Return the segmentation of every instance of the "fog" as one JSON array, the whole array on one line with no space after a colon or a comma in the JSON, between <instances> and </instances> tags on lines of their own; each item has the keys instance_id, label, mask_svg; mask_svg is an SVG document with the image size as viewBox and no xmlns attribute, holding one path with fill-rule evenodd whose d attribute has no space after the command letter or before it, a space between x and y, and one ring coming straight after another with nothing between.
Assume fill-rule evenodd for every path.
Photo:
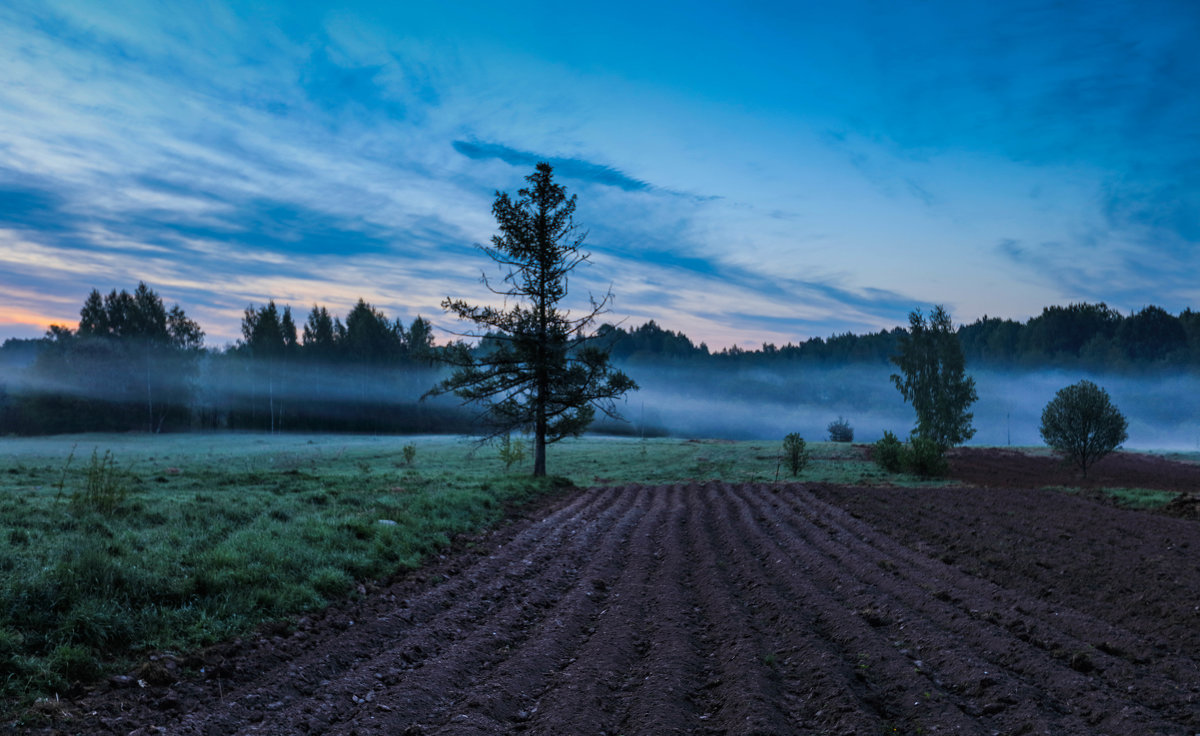
<instances>
[{"instance_id":1,"label":"fog","mask_svg":"<svg viewBox=\"0 0 1200 736\"><path fill-rule=\"evenodd\" d=\"M355 365L273 364L245 359L225 365L203 363L190 370L179 370L173 365L154 366L149 379L154 391L166 393L191 392L195 402L217 394L235 400L260 399L269 393L278 401L299 402L314 401L362 401L387 404L410 403L421 398L442 374L436 368L414 367L399 368ZM69 379L40 375L32 368L13 372L4 377L4 384L11 393L41 392L104 401L145 400L147 377L144 367L134 364L114 366Z\"/></svg>"},{"instance_id":2,"label":"fog","mask_svg":"<svg viewBox=\"0 0 1200 736\"><path fill-rule=\"evenodd\" d=\"M634 433L710 438L775 440L795 431L811 441L827 439L827 425L841 416L855 429L855 442L874 442L887 429L904 438L914 426L915 415L889 379L893 369L887 366L801 367L777 371L760 369L720 371L636 366L625 369L642 387L620 406ZM1200 376L1180 373L1137 376L1058 370L1018 371L968 370L975 379L979 400L973 405L975 436L967 445L1043 445L1039 431L1041 411L1059 389L1085 378L1105 388L1129 422L1128 449L1200 451Z\"/></svg>"},{"instance_id":3,"label":"fog","mask_svg":"<svg viewBox=\"0 0 1200 736\"><path fill-rule=\"evenodd\" d=\"M598 421L592 428L598 433L707 438L777 440L794 431L811 440L825 440L829 423L842 416L855 429L855 442L873 442L887 429L905 438L916 420L889 378L893 368L885 365L736 367L690 362L656 366L637 363L622 368L642 386L617 404L627 422ZM210 355L188 370L173 370L171 365L154 366L149 388L156 408L166 402L184 402L193 412L193 421L177 420L175 429L242 427L274 411L281 429L353 430L355 421L368 420L373 431L469 431L478 407L463 409L454 395L420 399L444 372L435 368L262 363L245 360L212 359ZM1105 388L1129 421L1128 449L1200 451L1200 375L1179 371L1135 375L1071 370L1004 371L968 369L976 381L979 399L973 407L976 434L968 445L1043 445L1038 431L1041 411L1058 389L1086 378ZM40 376L30 366L8 367L3 381L10 399L21 394L44 393L146 405L147 387L145 365L109 365L63 380ZM135 409L133 421L144 423Z\"/></svg>"},{"instance_id":4,"label":"fog","mask_svg":"<svg viewBox=\"0 0 1200 736\"><path fill-rule=\"evenodd\" d=\"M435 384L441 372L423 365L321 365L309 362L272 362L205 356L198 361L96 361L82 370L60 371L58 376L39 370L37 365L0 378L0 421L0 431L31 434L85 431L169 431L247 429L390 432L468 431L473 413L461 410L455 397L434 397L424 402L421 397Z\"/></svg>"}]
</instances>

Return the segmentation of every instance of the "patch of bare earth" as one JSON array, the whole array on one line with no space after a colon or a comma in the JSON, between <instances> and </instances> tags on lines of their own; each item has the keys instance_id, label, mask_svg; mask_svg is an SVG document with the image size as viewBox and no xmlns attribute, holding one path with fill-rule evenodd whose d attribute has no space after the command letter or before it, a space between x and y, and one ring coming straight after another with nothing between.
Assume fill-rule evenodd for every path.
<instances>
[{"instance_id":1,"label":"patch of bare earth","mask_svg":"<svg viewBox=\"0 0 1200 736\"><path fill-rule=\"evenodd\" d=\"M183 663L205 673L158 686L110 688L79 698L48 733L221 735L244 734L919 734L1195 734L1200 727L1200 523L1128 510L1061 493L995 486L921 489L708 484L588 489L559 502L542 516L513 524L425 571L295 627L215 648Z\"/></svg>"}]
</instances>

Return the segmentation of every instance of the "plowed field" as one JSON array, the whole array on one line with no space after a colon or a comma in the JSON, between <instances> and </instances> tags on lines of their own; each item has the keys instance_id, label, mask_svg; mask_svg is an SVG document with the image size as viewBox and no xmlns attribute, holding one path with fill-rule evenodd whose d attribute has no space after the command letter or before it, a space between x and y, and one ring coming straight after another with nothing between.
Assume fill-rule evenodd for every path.
<instances>
[{"instance_id":1,"label":"plowed field","mask_svg":"<svg viewBox=\"0 0 1200 736\"><path fill-rule=\"evenodd\" d=\"M180 661L161 660L139 675L149 682L93 694L77 702L73 720L59 723L57 733L202 735L251 734L928 734L1200 734L1200 523L1121 508L1064 493L1003 488L863 488L805 485L734 485L715 483L611 487L576 492L540 513L482 538L414 576L368 592L358 603Z\"/></svg>"}]
</instances>

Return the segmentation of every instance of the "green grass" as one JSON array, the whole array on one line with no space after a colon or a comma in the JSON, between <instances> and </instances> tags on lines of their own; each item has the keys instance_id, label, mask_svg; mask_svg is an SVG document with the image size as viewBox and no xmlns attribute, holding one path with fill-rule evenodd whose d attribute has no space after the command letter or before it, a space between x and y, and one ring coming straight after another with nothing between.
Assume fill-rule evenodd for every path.
<instances>
[{"instance_id":1,"label":"green grass","mask_svg":"<svg viewBox=\"0 0 1200 736\"><path fill-rule=\"evenodd\" d=\"M1132 488L1099 488L1098 491L1114 500L1118 505L1128 508L1143 510L1159 509L1164 507L1180 495L1178 492L1154 489ZM1049 486L1044 489L1074 494L1078 493L1083 489L1079 487Z\"/></svg>"},{"instance_id":2,"label":"green grass","mask_svg":"<svg viewBox=\"0 0 1200 736\"><path fill-rule=\"evenodd\" d=\"M1102 492L1113 497L1120 505L1132 508L1143 509L1161 508L1180 495L1176 492L1152 489L1128 488L1105 488Z\"/></svg>"},{"instance_id":3,"label":"green grass","mask_svg":"<svg viewBox=\"0 0 1200 736\"><path fill-rule=\"evenodd\" d=\"M107 435L0 441L0 627L0 696L11 702L69 690L76 684L129 665L148 651L189 649L242 632L260 622L316 608L348 594L359 580L385 577L446 546L452 536L496 523L507 509L551 490L555 483L498 474L481 453L471 457L471 446L448 440L260 436L252 435L148 437ZM411 464L405 462L404 444L417 445Z\"/></svg>"}]
</instances>

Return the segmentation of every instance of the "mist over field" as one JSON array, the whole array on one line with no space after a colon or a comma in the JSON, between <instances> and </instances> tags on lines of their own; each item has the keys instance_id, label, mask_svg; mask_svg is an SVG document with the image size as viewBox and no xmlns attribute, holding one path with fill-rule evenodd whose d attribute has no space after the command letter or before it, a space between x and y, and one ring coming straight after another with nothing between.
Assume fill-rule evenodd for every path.
<instances>
[{"instance_id":1,"label":"mist over field","mask_svg":"<svg viewBox=\"0 0 1200 736\"><path fill-rule=\"evenodd\" d=\"M827 424L842 416L854 429L856 442L874 442L886 429L906 438L916 418L889 378L896 368L884 363L739 365L685 361L632 361L620 365L641 387L617 403L626 423L602 418L591 428L593 432L655 436L773 440L795 431L811 441L827 439ZM273 363L247 358L231 361L209 354L188 368L159 363L151 373L150 386L155 407L184 396L194 419L175 423L177 429L258 429L274 411L278 430L293 431L470 432L479 410L450 395L421 398L447 371L439 367L303 363ZM1180 368L1107 372L1077 369L971 369L980 398L972 407L976 434L968 445L1040 446L1040 412L1057 390L1086 378L1105 388L1129 421L1128 449L1200 451L1200 375ZM146 413L147 377L144 365L107 364L67 377L46 375L36 370L30 355L5 355L2 385L10 400L21 395L51 394L75 399L125 403L135 423Z\"/></svg>"},{"instance_id":2,"label":"mist over field","mask_svg":"<svg viewBox=\"0 0 1200 736\"><path fill-rule=\"evenodd\" d=\"M634 367L628 372L642 387L620 407L634 431L690 437L775 440L795 431L811 441L827 439L827 424L841 416L854 427L856 442L874 442L887 429L904 438L915 424L915 415L889 379L894 368L881 365L735 371ZM1004 371L967 369L975 379L979 400L973 405L975 436L967 445L1044 445L1039 433L1041 411L1061 388L1087 378L1105 389L1129 421L1128 449L1192 451L1200 449L1200 376L1183 372L1135 376L1064 370Z\"/></svg>"},{"instance_id":3,"label":"mist over field","mask_svg":"<svg viewBox=\"0 0 1200 736\"><path fill-rule=\"evenodd\" d=\"M411 404L431 388L442 374L435 368L414 368L402 369L367 365L271 364L247 358L235 366L224 366L218 369L200 365L201 378L197 379L196 370L175 372L163 371L153 373L152 380L155 390L168 394L187 390L196 392L195 402L204 403L218 397L225 400L250 401L269 396L278 402L297 404L312 402L368 403L380 406ZM118 376L95 375L87 382L43 376L32 371L14 375L6 382L10 390L25 392L47 392L84 399L106 401L142 400L145 395L145 375L135 371L124 371ZM430 397L435 404L458 403L451 399Z\"/></svg>"}]
</instances>

